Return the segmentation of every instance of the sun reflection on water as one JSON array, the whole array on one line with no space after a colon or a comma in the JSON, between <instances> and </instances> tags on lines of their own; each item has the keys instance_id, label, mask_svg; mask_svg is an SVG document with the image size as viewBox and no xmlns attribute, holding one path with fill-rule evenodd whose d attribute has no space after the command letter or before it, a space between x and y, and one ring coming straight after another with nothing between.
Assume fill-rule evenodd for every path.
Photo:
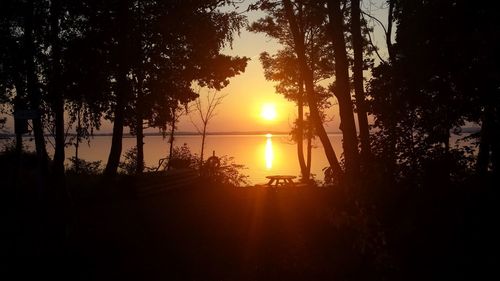
<instances>
[{"instance_id":1,"label":"sun reflection on water","mask_svg":"<svg viewBox=\"0 0 500 281\"><path fill-rule=\"evenodd\" d=\"M266 167L269 171L272 168L274 155L273 151L272 140L272 134L267 134L266 137L267 137L265 151L265 155Z\"/></svg>"}]
</instances>

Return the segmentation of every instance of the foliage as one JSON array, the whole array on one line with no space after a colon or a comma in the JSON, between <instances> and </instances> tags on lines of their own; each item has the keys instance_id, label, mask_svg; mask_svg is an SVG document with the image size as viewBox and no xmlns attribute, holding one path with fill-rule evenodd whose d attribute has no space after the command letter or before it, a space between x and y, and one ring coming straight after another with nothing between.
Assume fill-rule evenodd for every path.
<instances>
[{"instance_id":1,"label":"foliage","mask_svg":"<svg viewBox=\"0 0 500 281\"><path fill-rule=\"evenodd\" d=\"M70 164L66 171L70 174L91 175L97 175L102 173L102 169L101 165L102 161L86 161L86 160L74 157L68 158L69 162L70 160Z\"/></svg>"},{"instance_id":2,"label":"foliage","mask_svg":"<svg viewBox=\"0 0 500 281\"><path fill-rule=\"evenodd\" d=\"M209 167L206 161L203 164L203 176L207 176L207 180L233 186L241 186L250 184L247 179L249 177L241 173L241 169L245 169L245 166L234 162L234 158L226 155L216 158L219 164L215 167ZM182 146L174 148L171 158L168 164L171 169L181 169L185 168L196 169L200 169L200 158L197 154L193 154L190 150L189 146L185 142Z\"/></svg>"},{"instance_id":3,"label":"foliage","mask_svg":"<svg viewBox=\"0 0 500 281\"><path fill-rule=\"evenodd\" d=\"M218 167L213 178L211 180L227 185L236 186L238 187L241 186L249 185L248 176L241 173L241 169L245 169L245 165L239 164L234 163L234 158L226 155L222 155L224 156L219 157L220 163L220 167Z\"/></svg>"},{"instance_id":4,"label":"foliage","mask_svg":"<svg viewBox=\"0 0 500 281\"><path fill-rule=\"evenodd\" d=\"M134 146L124 153L123 158L124 156L124 161L119 162L119 167L124 174L130 175L134 174L136 172L136 168L138 163L137 154L137 147Z\"/></svg>"},{"instance_id":5,"label":"foliage","mask_svg":"<svg viewBox=\"0 0 500 281\"><path fill-rule=\"evenodd\" d=\"M460 127L478 122L482 126L488 122L490 130L498 126L498 116L487 112L498 112L498 92L500 80L493 77L498 71L498 66L491 63L499 56L495 46L500 46L498 39L490 36L488 29L498 26L498 22L490 20L489 12L494 13L484 6L463 2L448 1L414 2L396 1L395 16L397 20L397 30L396 43L393 48L394 56L389 63L384 63L375 68L368 88L371 99L371 111L375 118L374 126L376 131L372 146L377 157L390 177L398 179L404 178L410 182L422 179L423 174L433 171L432 167L438 168L434 172L441 171L441 176L453 178L455 171L462 171L464 167L472 168L471 159L463 149L451 149L450 138L453 133L460 134ZM481 135L486 143L494 143L499 134L485 132ZM464 41L463 38L476 38Z\"/></svg>"},{"instance_id":6,"label":"foliage","mask_svg":"<svg viewBox=\"0 0 500 281\"><path fill-rule=\"evenodd\" d=\"M168 167L174 169L178 169L189 168L196 169L200 166L198 165L199 161L199 157L195 154L192 154L188 145L185 142L182 146L178 147L174 147L168 163Z\"/></svg>"}]
</instances>

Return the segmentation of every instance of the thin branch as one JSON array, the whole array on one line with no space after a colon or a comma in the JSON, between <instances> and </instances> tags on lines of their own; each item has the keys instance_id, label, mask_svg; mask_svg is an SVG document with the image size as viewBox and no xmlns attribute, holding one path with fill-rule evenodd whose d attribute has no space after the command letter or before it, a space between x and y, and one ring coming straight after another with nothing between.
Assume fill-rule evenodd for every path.
<instances>
[{"instance_id":1,"label":"thin branch","mask_svg":"<svg viewBox=\"0 0 500 281\"><path fill-rule=\"evenodd\" d=\"M367 32L368 37L370 45L372 46L375 53L382 63L386 64L387 62L387 61L383 59L378 51L377 47L374 45L370 32ZM362 12L362 16L364 20L364 16L363 15L367 13ZM379 20L380 24L382 23ZM371 17L373 16L368 15ZM377 20L378 22L378 19ZM384 29L385 31L385 28Z\"/></svg>"},{"instance_id":2,"label":"thin branch","mask_svg":"<svg viewBox=\"0 0 500 281\"><path fill-rule=\"evenodd\" d=\"M376 21L381 26L384 31L384 33L387 37L387 31L384 25L380 20L373 16L363 11L361 11L362 14L367 16Z\"/></svg>"}]
</instances>

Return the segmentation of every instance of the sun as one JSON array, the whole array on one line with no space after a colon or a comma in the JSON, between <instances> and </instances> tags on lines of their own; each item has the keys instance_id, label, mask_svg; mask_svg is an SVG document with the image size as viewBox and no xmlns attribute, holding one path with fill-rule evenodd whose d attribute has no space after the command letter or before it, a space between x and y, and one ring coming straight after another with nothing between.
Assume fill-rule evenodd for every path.
<instances>
[{"instance_id":1,"label":"sun","mask_svg":"<svg viewBox=\"0 0 500 281\"><path fill-rule=\"evenodd\" d=\"M263 104L261 111L261 115L263 119L271 121L276 119L277 115L275 104L269 103L265 103L267 104Z\"/></svg>"}]
</instances>

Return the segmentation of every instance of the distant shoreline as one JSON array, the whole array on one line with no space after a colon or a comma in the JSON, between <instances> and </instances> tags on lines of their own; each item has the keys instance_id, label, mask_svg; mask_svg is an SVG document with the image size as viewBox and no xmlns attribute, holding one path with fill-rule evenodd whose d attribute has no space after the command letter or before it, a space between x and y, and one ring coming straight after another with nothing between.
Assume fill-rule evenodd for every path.
<instances>
[{"instance_id":1,"label":"distant shoreline","mask_svg":"<svg viewBox=\"0 0 500 281\"><path fill-rule=\"evenodd\" d=\"M273 131L248 131L246 132L208 132L207 135L222 136L240 136L263 135L269 134L276 135L289 135L291 132ZM463 127L461 133L476 133L480 131L480 128L474 127ZM181 132L183 131L175 133L175 136L199 136L202 134L195 132ZM108 137L113 136L111 132L107 133L97 133L92 135L92 137ZM9 139L15 137L15 134L11 133L6 134L0 134L0 139ZM162 136L162 133L156 132L151 132L147 133L144 133L144 136ZM327 132L328 135L338 135L343 133L339 131L334 131L332 132ZM135 137L136 136L126 132L123 136L125 138ZM31 134L24 134L23 137L35 137ZM70 132L69 136L75 136L76 134ZM167 133L165 136L166 137L170 136ZM47 134L46 136L51 136Z\"/></svg>"},{"instance_id":2,"label":"distant shoreline","mask_svg":"<svg viewBox=\"0 0 500 281\"><path fill-rule=\"evenodd\" d=\"M241 136L262 135L270 134L273 135L289 135L289 132L269 131L252 131L250 132L207 132L207 135L224 136ZM179 132L174 134L176 136L201 136L201 134L196 132ZM97 133L92 135L92 137L111 137L113 133ZM15 137L15 134L4 134L0 135L0 139L4 138L5 139L11 138ZM162 136L162 133L144 133L144 136ZM129 133L124 133L123 136L125 138L134 137L136 136ZM23 137L35 137L31 134L24 134ZM341 134L341 132L327 132L327 134ZM73 133L69 133L68 136L77 136ZM166 134L165 137L169 137L169 134ZM51 136L46 134L45 136Z\"/></svg>"}]
</instances>

